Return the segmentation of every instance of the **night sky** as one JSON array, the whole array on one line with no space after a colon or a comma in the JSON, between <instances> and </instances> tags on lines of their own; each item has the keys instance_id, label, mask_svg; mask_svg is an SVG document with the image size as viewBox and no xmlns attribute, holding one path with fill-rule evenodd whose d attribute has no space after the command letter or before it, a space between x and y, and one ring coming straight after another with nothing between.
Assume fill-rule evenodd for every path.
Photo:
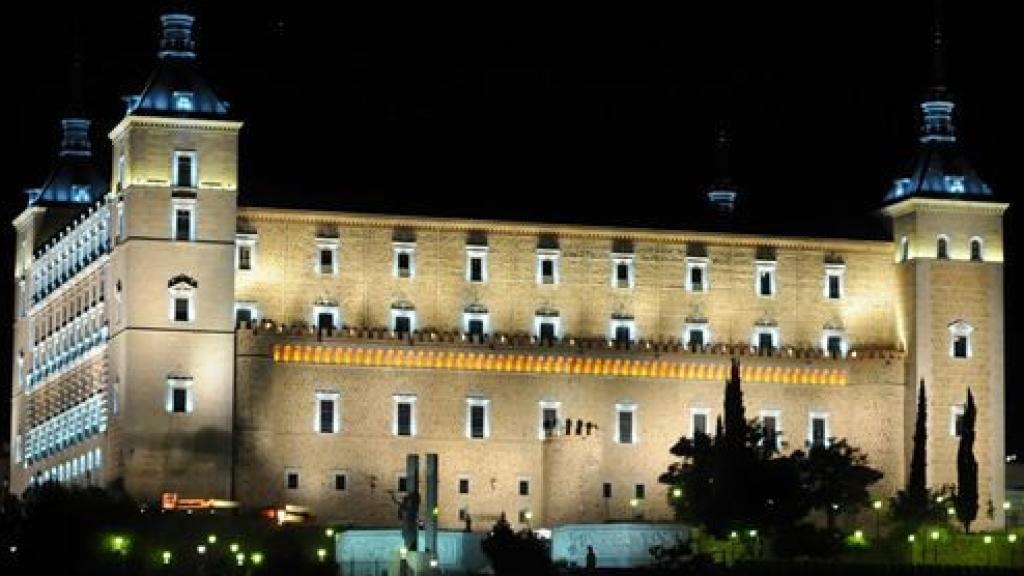
<instances>
[{"instance_id":1,"label":"night sky","mask_svg":"<svg viewBox=\"0 0 1024 576\"><path fill-rule=\"evenodd\" d=\"M734 171L752 226L774 232L883 238L887 233L875 212L892 178L913 152L918 128L917 104L929 81L931 2L845 3L716 3L702 12L613 12L530 10L482 11L324 11L325 3L290 2L283 7L232 6L229 2L204 2L196 7L199 61L209 82L246 124L241 137L241 204L676 228L701 228L700 195L714 176L714 137L722 125L732 134ZM42 184L56 156L59 120L70 103L69 77L76 44L84 62L86 108L94 120L93 140L101 166L109 173L108 131L124 114L121 96L139 92L153 67L158 37L158 3L136 2L77 3L64 10L43 1L8 19L8 95L16 131L3 217L9 222L26 204L22 190ZM1003 200L1017 202L1020 119L1018 30L1008 2L960 2L944 6L949 83L958 105L957 129L975 168ZM1019 310L1020 265L1019 208L1007 212L1007 398L1010 451L1024 452L1020 341L1009 321ZM4 226L0 268L12 269L13 231ZM0 364L10 366L10 329L0 330ZM2 324L11 326L10 284L2 283Z\"/></svg>"}]
</instances>

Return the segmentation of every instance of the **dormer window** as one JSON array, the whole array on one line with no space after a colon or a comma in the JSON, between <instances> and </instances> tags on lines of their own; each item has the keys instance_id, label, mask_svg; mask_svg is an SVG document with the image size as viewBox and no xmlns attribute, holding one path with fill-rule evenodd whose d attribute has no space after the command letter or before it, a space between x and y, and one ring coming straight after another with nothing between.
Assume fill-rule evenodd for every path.
<instances>
[{"instance_id":1,"label":"dormer window","mask_svg":"<svg viewBox=\"0 0 1024 576\"><path fill-rule=\"evenodd\" d=\"M174 91L172 97L175 111L190 112L194 110L194 95L192 92Z\"/></svg>"},{"instance_id":2,"label":"dormer window","mask_svg":"<svg viewBox=\"0 0 1024 576\"><path fill-rule=\"evenodd\" d=\"M176 187L193 188L197 186L197 155L195 151L175 151L173 154L172 179L172 185Z\"/></svg>"},{"instance_id":3,"label":"dormer window","mask_svg":"<svg viewBox=\"0 0 1024 576\"><path fill-rule=\"evenodd\" d=\"M965 192L964 177L962 176L945 176L945 185L947 192L955 194L961 194Z\"/></svg>"},{"instance_id":4,"label":"dormer window","mask_svg":"<svg viewBox=\"0 0 1024 576\"><path fill-rule=\"evenodd\" d=\"M948 237L944 235L939 235L936 240L936 258L940 260L949 260L949 248L948 250L949 242Z\"/></svg>"}]
</instances>

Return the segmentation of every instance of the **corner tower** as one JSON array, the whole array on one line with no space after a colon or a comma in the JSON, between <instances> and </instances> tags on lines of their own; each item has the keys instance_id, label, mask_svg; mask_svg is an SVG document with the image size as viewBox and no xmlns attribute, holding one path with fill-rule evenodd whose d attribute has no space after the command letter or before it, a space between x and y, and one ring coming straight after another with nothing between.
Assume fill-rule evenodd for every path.
<instances>
[{"instance_id":1,"label":"corner tower","mask_svg":"<svg viewBox=\"0 0 1024 576\"><path fill-rule=\"evenodd\" d=\"M956 483L956 456L958 445L958 418L962 415L968 387L974 392L979 408L975 454L979 463L979 526L1000 526L1005 522L1002 508L1005 486L1004 359L1003 214L1009 205L996 200L992 191L975 173L961 150L954 126L954 102L944 80L942 32L937 22L933 33L933 83L920 104L922 123L917 152L885 196L883 211L891 221L894 241L894 258L900 288L899 335L907 349L905 422L914 422L916 388L923 379L928 397L928 442L927 483L934 488ZM912 429L905 430L907 451L912 445ZM992 518L986 516L991 502Z\"/></svg>"},{"instance_id":2,"label":"corner tower","mask_svg":"<svg viewBox=\"0 0 1024 576\"><path fill-rule=\"evenodd\" d=\"M120 436L116 454L118 470L129 493L146 499L172 491L184 497L229 497L231 481L234 327L232 306L234 286L233 257L237 201L237 144L241 123L230 118L227 107L199 74L193 37L194 16L178 12L161 15L162 33L155 70L140 94L126 97L126 116L108 133L112 143L112 189L115 247L111 261L111 357L113 384L118 401L114 419Z\"/></svg>"}]
</instances>

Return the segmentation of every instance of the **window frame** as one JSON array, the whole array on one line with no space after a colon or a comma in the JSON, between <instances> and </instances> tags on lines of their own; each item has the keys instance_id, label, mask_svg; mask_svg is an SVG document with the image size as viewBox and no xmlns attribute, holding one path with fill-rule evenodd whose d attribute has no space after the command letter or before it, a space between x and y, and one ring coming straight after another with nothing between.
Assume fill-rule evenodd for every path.
<instances>
[{"instance_id":1,"label":"window frame","mask_svg":"<svg viewBox=\"0 0 1024 576\"><path fill-rule=\"evenodd\" d=\"M470 283L477 284L486 284L489 279L488 260L489 246L469 245L466 248L466 259L465 280ZM481 278L477 280L472 279L472 261L479 258L481 262Z\"/></svg>"},{"instance_id":2,"label":"window frame","mask_svg":"<svg viewBox=\"0 0 1024 576\"><path fill-rule=\"evenodd\" d=\"M406 318L409 322L408 334L415 333L417 329L416 314L416 310L413 308L398 307L392 306L390 310L390 320L389 325L390 331L396 334L402 334L396 329L397 318Z\"/></svg>"},{"instance_id":3,"label":"window frame","mask_svg":"<svg viewBox=\"0 0 1024 576\"><path fill-rule=\"evenodd\" d=\"M554 340L556 341L562 338L561 318L559 313L545 313L535 312L533 322L533 334L539 343L542 341L542 325L546 323L553 324Z\"/></svg>"},{"instance_id":4,"label":"window frame","mask_svg":"<svg viewBox=\"0 0 1024 576\"><path fill-rule=\"evenodd\" d=\"M175 242L193 242L196 240L197 218L197 201L193 198L171 198L171 240ZM178 213L183 211L189 214L189 228L187 238L179 238Z\"/></svg>"},{"instance_id":5,"label":"window frame","mask_svg":"<svg viewBox=\"0 0 1024 576\"><path fill-rule=\"evenodd\" d=\"M171 177L169 180L172 188L182 188L193 189L198 188L198 155L196 150L174 150L172 154ZM183 184L178 180L179 174L179 159L185 157L190 158L190 184Z\"/></svg>"},{"instance_id":6,"label":"window frame","mask_svg":"<svg viewBox=\"0 0 1024 576\"><path fill-rule=\"evenodd\" d=\"M470 322L476 320L482 321L483 326L481 336L486 337L491 335L490 316L489 311L483 310L477 310L473 311L469 310L464 310L462 323L463 333L469 336L470 334Z\"/></svg>"},{"instance_id":7,"label":"window frame","mask_svg":"<svg viewBox=\"0 0 1024 576\"><path fill-rule=\"evenodd\" d=\"M612 342L618 344L620 342L617 337L618 328L629 328L630 337L626 343L633 344L639 341L639 335L637 331L635 318L617 317L613 317L609 319L608 339Z\"/></svg>"},{"instance_id":8,"label":"window frame","mask_svg":"<svg viewBox=\"0 0 1024 576\"><path fill-rule=\"evenodd\" d=\"M704 434L710 437L713 435L711 416L711 409L699 406L689 408L688 428L689 438L693 439L696 438L697 429L696 431L696 416L704 416L706 429Z\"/></svg>"},{"instance_id":9,"label":"window frame","mask_svg":"<svg viewBox=\"0 0 1024 576\"><path fill-rule=\"evenodd\" d=\"M814 410L808 412L807 429L807 436L806 440L808 448L814 447L814 421L820 419L824 421L824 430L823 447L828 448L831 444L832 431L831 430L831 416L828 411Z\"/></svg>"},{"instance_id":10,"label":"window frame","mask_svg":"<svg viewBox=\"0 0 1024 576\"><path fill-rule=\"evenodd\" d=\"M759 411L759 421L763 430L765 418L772 417L775 422L775 428L773 432L774 436L774 450L781 450L782 422L782 411L779 409L763 409Z\"/></svg>"},{"instance_id":11,"label":"window frame","mask_svg":"<svg viewBox=\"0 0 1024 576\"><path fill-rule=\"evenodd\" d=\"M709 323L705 321L700 322L690 321L684 324L682 339L681 339L684 346L688 349L690 348L692 332L694 331L698 331L702 333L703 340L702 349L707 346L711 345L711 333Z\"/></svg>"},{"instance_id":12,"label":"window frame","mask_svg":"<svg viewBox=\"0 0 1024 576\"><path fill-rule=\"evenodd\" d=\"M556 248L538 248L536 251L536 284L540 286L558 286L560 283L560 268L561 250ZM543 261L548 261L552 262L552 282L545 282L543 272Z\"/></svg>"},{"instance_id":13,"label":"window frame","mask_svg":"<svg viewBox=\"0 0 1024 576\"><path fill-rule=\"evenodd\" d=\"M635 254L631 253L616 252L612 252L610 257L611 263L610 286L615 289L628 290L635 288L636 282ZM618 274L618 270L620 266L626 266L627 275L625 285L620 284Z\"/></svg>"},{"instance_id":14,"label":"window frame","mask_svg":"<svg viewBox=\"0 0 1024 576\"><path fill-rule=\"evenodd\" d=\"M244 273L250 273L255 271L257 262L256 253L257 242L258 238L256 234L242 233L236 233L235 262L235 270ZM242 268L241 252L242 248L247 248L249 252L249 268Z\"/></svg>"},{"instance_id":15,"label":"window frame","mask_svg":"<svg viewBox=\"0 0 1024 576\"><path fill-rule=\"evenodd\" d=\"M686 291L692 293L707 293L710 291L709 270L710 258L705 256L686 256L685 277L684 282ZM692 281L692 272L695 268L701 270L701 286L699 290L695 290Z\"/></svg>"},{"instance_id":16,"label":"window frame","mask_svg":"<svg viewBox=\"0 0 1024 576\"><path fill-rule=\"evenodd\" d=\"M330 479L333 492L337 494L346 494L350 492L350 476L347 470L333 470L330 474ZM342 483L343 487L338 489L338 479L339 477L343 479Z\"/></svg>"},{"instance_id":17,"label":"window frame","mask_svg":"<svg viewBox=\"0 0 1024 576\"><path fill-rule=\"evenodd\" d=\"M284 489L287 491L295 491L300 490L302 485L301 478L301 469L297 467L285 467L284 474ZM293 488L290 484L290 478L293 474L295 477L295 485Z\"/></svg>"},{"instance_id":18,"label":"window frame","mask_svg":"<svg viewBox=\"0 0 1024 576\"><path fill-rule=\"evenodd\" d=\"M821 346L823 354L828 357L833 356L828 346L830 338L840 338L840 351L839 358L846 358L849 352L849 343L847 338L846 331L840 328L824 328L822 332Z\"/></svg>"},{"instance_id":19,"label":"window frame","mask_svg":"<svg viewBox=\"0 0 1024 576\"><path fill-rule=\"evenodd\" d=\"M562 423L562 402L554 400L540 400L538 403L539 410L538 431L538 439L543 440L549 437L545 432L544 423L544 414L546 410L555 410L555 424L553 430L552 437L557 436L557 432Z\"/></svg>"},{"instance_id":20,"label":"window frame","mask_svg":"<svg viewBox=\"0 0 1024 576\"><path fill-rule=\"evenodd\" d=\"M194 378L190 376L166 376L167 391L165 403L165 411L169 414L192 414L195 408L194 403L194 395L193 391L194 385ZM181 412L174 410L174 393L176 390L185 392L185 410Z\"/></svg>"},{"instance_id":21,"label":"window frame","mask_svg":"<svg viewBox=\"0 0 1024 576\"><path fill-rule=\"evenodd\" d=\"M490 407L491 399L483 397L472 396L466 397L465 432L466 438L472 440L488 440L491 436L491 424ZM483 428L481 437L473 436L472 421L472 413L474 407L481 407L483 415Z\"/></svg>"},{"instance_id":22,"label":"window frame","mask_svg":"<svg viewBox=\"0 0 1024 576\"><path fill-rule=\"evenodd\" d=\"M755 260L755 269L754 282L755 294L760 298L772 298L776 297L778 293L777 280L777 260ZM761 276L765 273L769 274L769 282L770 294L762 294Z\"/></svg>"},{"instance_id":23,"label":"window frame","mask_svg":"<svg viewBox=\"0 0 1024 576\"><path fill-rule=\"evenodd\" d=\"M317 330L321 329L319 322L321 314L331 314L333 318L333 330L340 330L342 325L341 320L340 307L336 304L313 304L313 312L311 325Z\"/></svg>"},{"instance_id":24,"label":"window frame","mask_svg":"<svg viewBox=\"0 0 1024 576\"><path fill-rule=\"evenodd\" d=\"M239 323L238 314L239 310L247 310L250 314L250 322L258 323L259 319L258 308L257 302L253 301L236 301L234 304L234 322L237 327Z\"/></svg>"},{"instance_id":25,"label":"window frame","mask_svg":"<svg viewBox=\"0 0 1024 576\"><path fill-rule=\"evenodd\" d=\"M392 274L393 278L398 279L413 279L416 275L416 242L402 241L392 241L392 247L393 259ZM399 254L408 255L408 273L403 275L399 265Z\"/></svg>"},{"instance_id":26,"label":"window frame","mask_svg":"<svg viewBox=\"0 0 1024 576\"><path fill-rule=\"evenodd\" d=\"M825 274L823 290L823 297L828 300L833 301L843 300L846 296L845 276L846 268L846 264L828 263L825 266ZM838 285L838 295L834 297L831 294L831 281L834 277L837 281Z\"/></svg>"},{"instance_id":27,"label":"window frame","mask_svg":"<svg viewBox=\"0 0 1024 576\"><path fill-rule=\"evenodd\" d=\"M780 349L782 345L781 342L781 333L778 326L755 326L752 332L751 345L759 354L761 353L760 338L761 334L770 334L772 338L772 351Z\"/></svg>"},{"instance_id":28,"label":"window frame","mask_svg":"<svg viewBox=\"0 0 1024 576\"><path fill-rule=\"evenodd\" d=\"M314 265L316 273L320 276L337 276L339 269L339 253L340 243L339 239L335 238L317 237L315 241L316 253ZM325 251L331 253L331 265L329 271L324 271L324 267L322 263L322 258Z\"/></svg>"},{"instance_id":29,"label":"window frame","mask_svg":"<svg viewBox=\"0 0 1024 576\"><path fill-rule=\"evenodd\" d=\"M935 242L936 249L935 252L935 260L951 260L950 247L950 237L946 234L937 234Z\"/></svg>"},{"instance_id":30,"label":"window frame","mask_svg":"<svg viewBox=\"0 0 1024 576\"><path fill-rule=\"evenodd\" d=\"M985 262L985 253L984 239L980 236L975 235L970 238L968 244L968 257L971 262ZM977 258L975 255L974 246L978 246Z\"/></svg>"},{"instance_id":31,"label":"window frame","mask_svg":"<svg viewBox=\"0 0 1024 576\"><path fill-rule=\"evenodd\" d=\"M962 319L958 319L947 326L950 334L949 357L954 360L968 360L973 358L973 337L974 327L970 324ZM962 337L966 339L965 356L960 356L956 354L956 342L958 337Z\"/></svg>"},{"instance_id":32,"label":"window frame","mask_svg":"<svg viewBox=\"0 0 1024 576\"><path fill-rule=\"evenodd\" d=\"M417 436L417 420L416 416L417 396L414 394L394 394L392 397L393 404L392 415L392 436L402 438L406 437L413 438ZM410 405L409 416L409 434L400 434L399 407L402 403Z\"/></svg>"},{"instance_id":33,"label":"window frame","mask_svg":"<svg viewBox=\"0 0 1024 576\"><path fill-rule=\"evenodd\" d=\"M634 402L621 402L615 404L615 433L614 440L616 444L625 445L635 445L639 443L638 422L638 404ZM627 441L622 441L621 418L621 413L629 413L631 422L630 439Z\"/></svg>"},{"instance_id":34,"label":"window frame","mask_svg":"<svg viewBox=\"0 0 1024 576\"><path fill-rule=\"evenodd\" d=\"M172 101L174 110L181 112L193 112L195 107L195 94L191 91L172 91ZM181 102L186 102L187 106L183 107Z\"/></svg>"},{"instance_id":35,"label":"window frame","mask_svg":"<svg viewBox=\"0 0 1024 576\"><path fill-rule=\"evenodd\" d=\"M949 435L954 438L958 438L961 436L957 432L958 419L965 417L966 410L965 405L962 404L950 405L950 416Z\"/></svg>"},{"instance_id":36,"label":"window frame","mask_svg":"<svg viewBox=\"0 0 1024 576\"><path fill-rule=\"evenodd\" d=\"M341 431L342 418L341 417L341 395L339 391L335 390L318 390L315 394L316 403L315 404L314 427L315 432L319 435L324 435L339 434ZM332 418L330 431L324 432L322 426L323 422L322 417L322 404L329 401L332 405Z\"/></svg>"},{"instance_id":37,"label":"window frame","mask_svg":"<svg viewBox=\"0 0 1024 576\"><path fill-rule=\"evenodd\" d=\"M173 284L168 287L169 302L169 321L173 324L190 324L196 322L196 297L197 287L186 281L182 280ZM177 299L185 299L188 303L188 320L177 320Z\"/></svg>"}]
</instances>

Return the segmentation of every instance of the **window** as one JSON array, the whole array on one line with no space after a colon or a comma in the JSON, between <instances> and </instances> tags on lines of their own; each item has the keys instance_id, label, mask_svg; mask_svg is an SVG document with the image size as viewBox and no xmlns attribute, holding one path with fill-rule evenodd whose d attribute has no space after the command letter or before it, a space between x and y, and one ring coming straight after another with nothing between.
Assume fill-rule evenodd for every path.
<instances>
[{"instance_id":1,"label":"window","mask_svg":"<svg viewBox=\"0 0 1024 576\"><path fill-rule=\"evenodd\" d=\"M616 404L616 430L615 437L617 442L621 444L635 444L637 441L636 428L636 417L637 405L632 403Z\"/></svg>"},{"instance_id":2,"label":"window","mask_svg":"<svg viewBox=\"0 0 1024 576\"><path fill-rule=\"evenodd\" d=\"M195 320L195 295L197 287L197 283L193 278L182 275L171 279L168 284L170 308L169 311L169 319L174 322L191 322Z\"/></svg>"},{"instance_id":3,"label":"window","mask_svg":"<svg viewBox=\"0 0 1024 576\"><path fill-rule=\"evenodd\" d=\"M949 325L950 337L950 357L958 359L966 359L972 357L973 353L971 342L971 336L974 329L971 325L962 320L957 320Z\"/></svg>"},{"instance_id":4,"label":"window","mask_svg":"<svg viewBox=\"0 0 1024 576\"><path fill-rule=\"evenodd\" d=\"M706 408L690 408L690 437L695 438L697 434L710 435L709 425L710 415L710 410Z\"/></svg>"},{"instance_id":5,"label":"window","mask_svg":"<svg viewBox=\"0 0 1024 576\"><path fill-rule=\"evenodd\" d=\"M812 412L809 414L808 435L808 445L812 447L827 447L829 444L830 433L829 426L829 414L822 412Z\"/></svg>"},{"instance_id":6,"label":"window","mask_svg":"<svg viewBox=\"0 0 1024 576\"><path fill-rule=\"evenodd\" d=\"M833 358L841 358L846 357L848 350L848 346L844 331L839 329L826 327L823 331L822 340L822 348L827 355Z\"/></svg>"},{"instance_id":7,"label":"window","mask_svg":"<svg viewBox=\"0 0 1024 576\"><path fill-rule=\"evenodd\" d=\"M964 405L955 405L950 407L950 436L959 437L962 435L963 427L963 420L965 412L965 408Z\"/></svg>"},{"instance_id":8,"label":"window","mask_svg":"<svg viewBox=\"0 0 1024 576\"><path fill-rule=\"evenodd\" d=\"M900 262L905 262L909 260L909 241L906 236L902 236L900 240Z\"/></svg>"},{"instance_id":9,"label":"window","mask_svg":"<svg viewBox=\"0 0 1024 576\"><path fill-rule=\"evenodd\" d=\"M341 325L339 309L337 305L326 303L314 305L313 316L313 324L317 329L322 330L331 331L339 329Z\"/></svg>"},{"instance_id":10,"label":"window","mask_svg":"<svg viewBox=\"0 0 1024 576\"><path fill-rule=\"evenodd\" d=\"M285 485L286 489L291 490L295 490L299 489L300 483L300 474L298 469L286 469L285 474Z\"/></svg>"},{"instance_id":11,"label":"window","mask_svg":"<svg viewBox=\"0 0 1024 576\"><path fill-rule=\"evenodd\" d=\"M167 412L181 414L192 413L194 409L192 389L194 380L190 377L168 376L167 383L168 388L165 408Z\"/></svg>"},{"instance_id":12,"label":"window","mask_svg":"<svg viewBox=\"0 0 1024 576\"><path fill-rule=\"evenodd\" d=\"M117 202L118 230L118 236L119 240L123 241L127 238L126 217L126 206L124 202Z\"/></svg>"},{"instance_id":13,"label":"window","mask_svg":"<svg viewBox=\"0 0 1024 576\"><path fill-rule=\"evenodd\" d=\"M632 317L621 315L614 315L609 323L609 339L621 346L627 346L637 339L635 327L635 322Z\"/></svg>"},{"instance_id":14,"label":"window","mask_svg":"<svg viewBox=\"0 0 1024 576\"><path fill-rule=\"evenodd\" d=\"M939 235L936 240L936 258L941 260L945 260L949 259L949 255L948 248L949 242L948 238L944 235Z\"/></svg>"},{"instance_id":15,"label":"window","mask_svg":"<svg viewBox=\"0 0 1024 576\"><path fill-rule=\"evenodd\" d=\"M824 296L829 299L841 299L844 294L844 288L845 264L825 264L825 277Z\"/></svg>"},{"instance_id":16,"label":"window","mask_svg":"<svg viewBox=\"0 0 1024 576\"><path fill-rule=\"evenodd\" d=\"M961 194L965 192L964 180L964 176L944 176L945 186L949 193L957 194Z\"/></svg>"},{"instance_id":17,"label":"window","mask_svg":"<svg viewBox=\"0 0 1024 576\"><path fill-rule=\"evenodd\" d=\"M126 176L126 158L124 152L118 155L117 168L117 173L116 190L120 191L127 185Z\"/></svg>"},{"instance_id":18,"label":"window","mask_svg":"<svg viewBox=\"0 0 1024 576\"><path fill-rule=\"evenodd\" d=\"M466 277L467 281L475 283L487 283L488 275L487 259L488 253L488 246L467 246L466 251L467 258L466 269Z\"/></svg>"},{"instance_id":19,"label":"window","mask_svg":"<svg viewBox=\"0 0 1024 576\"><path fill-rule=\"evenodd\" d=\"M519 496L530 496L530 483L529 479L523 478L518 479L518 492Z\"/></svg>"},{"instance_id":20,"label":"window","mask_svg":"<svg viewBox=\"0 0 1024 576\"><path fill-rule=\"evenodd\" d=\"M316 244L317 252L316 269L317 273L323 275L333 275L337 274L338 266L338 253L339 243L336 238L316 238Z\"/></svg>"},{"instance_id":21,"label":"window","mask_svg":"<svg viewBox=\"0 0 1024 576\"><path fill-rule=\"evenodd\" d=\"M393 242L393 276L396 278L413 278L415 275L415 242Z\"/></svg>"},{"instance_id":22,"label":"window","mask_svg":"<svg viewBox=\"0 0 1024 576\"><path fill-rule=\"evenodd\" d=\"M406 302L401 302L393 305L391 311L391 323L392 331L401 335L410 333L416 330L416 315L415 310L411 304Z\"/></svg>"},{"instance_id":23,"label":"window","mask_svg":"<svg viewBox=\"0 0 1024 576\"><path fill-rule=\"evenodd\" d=\"M197 175L197 157L195 151L174 151L173 156L172 186L177 187L192 188L196 187Z\"/></svg>"},{"instance_id":24,"label":"window","mask_svg":"<svg viewBox=\"0 0 1024 576\"><path fill-rule=\"evenodd\" d=\"M192 199L182 199L176 198L172 200L172 238L177 241L193 241L195 238L195 228L196 230L195 214L196 202Z\"/></svg>"},{"instance_id":25,"label":"window","mask_svg":"<svg viewBox=\"0 0 1024 576\"><path fill-rule=\"evenodd\" d=\"M979 262L983 261L983 240L979 237L972 237L969 246L970 256L970 260L974 262Z\"/></svg>"},{"instance_id":26,"label":"window","mask_svg":"<svg viewBox=\"0 0 1024 576\"><path fill-rule=\"evenodd\" d=\"M255 251L257 238L256 234L236 234L236 269L240 271L250 271L255 269Z\"/></svg>"},{"instance_id":27,"label":"window","mask_svg":"<svg viewBox=\"0 0 1024 576\"><path fill-rule=\"evenodd\" d=\"M560 426L560 412L561 402L555 401L539 401L540 412L539 433L539 439L550 438L557 434Z\"/></svg>"},{"instance_id":28,"label":"window","mask_svg":"<svg viewBox=\"0 0 1024 576\"><path fill-rule=\"evenodd\" d=\"M706 345L710 344L710 330L707 321L693 321L686 323L683 333L683 345L693 351L698 351L703 349Z\"/></svg>"},{"instance_id":29,"label":"window","mask_svg":"<svg viewBox=\"0 0 1024 576\"><path fill-rule=\"evenodd\" d=\"M470 477L460 477L458 480L458 494L462 495L466 495L470 493Z\"/></svg>"},{"instance_id":30,"label":"window","mask_svg":"<svg viewBox=\"0 0 1024 576\"><path fill-rule=\"evenodd\" d=\"M780 449L781 419L781 411L777 410L762 410L760 413L760 421L764 436L763 440L766 446L769 446L776 450Z\"/></svg>"},{"instance_id":31,"label":"window","mask_svg":"<svg viewBox=\"0 0 1024 576\"><path fill-rule=\"evenodd\" d=\"M489 314L486 307L479 305L471 305L464 310L463 317L463 322L464 332L470 336L481 337L490 333L489 318Z\"/></svg>"},{"instance_id":32,"label":"window","mask_svg":"<svg viewBox=\"0 0 1024 576\"><path fill-rule=\"evenodd\" d=\"M634 492L636 499L641 500L645 499L645 484L636 484Z\"/></svg>"},{"instance_id":33,"label":"window","mask_svg":"<svg viewBox=\"0 0 1024 576\"><path fill-rule=\"evenodd\" d=\"M560 317L557 311L549 309L543 309L536 312L534 318L534 335L539 341L547 343L553 342L557 340L561 337L561 332Z\"/></svg>"},{"instance_id":34,"label":"window","mask_svg":"<svg viewBox=\"0 0 1024 576\"><path fill-rule=\"evenodd\" d=\"M536 283L543 285L557 285L559 282L559 270L560 250L556 249L545 249L537 249L537 258Z\"/></svg>"},{"instance_id":35,"label":"window","mask_svg":"<svg viewBox=\"0 0 1024 576\"><path fill-rule=\"evenodd\" d=\"M626 289L633 288L635 283L635 260L633 254L623 253L612 253L612 266L611 285L615 288Z\"/></svg>"},{"instance_id":36,"label":"window","mask_svg":"<svg viewBox=\"0 0 1024 576\"><path fill-rule=\"evenodd\" d=\"M333 475L333 483L335 491L342 492L347 491L348 487L348 477L347 473L343 472L335 472Z\"/></svg>"},{"instance_id":37,"label":"window","mask_svg":"<svg viewBox=\"0 0 1024 576\"><path fill-rule=\"evenodd\" d=\"M466 428L466 434L469 439L484 439L489 438L490 434L489 409L490 399L471 397L466 399L467 405Z\"/></svg>"},{"instance_id":38,"label":"window","mask_svg":"<svg viewBox=\"0 0 1024 576\"><path fill-rule=\"evenodd\" d=\"M397 492L402 493L408 493L408 479L404 474L400 474L396 476L396 488Z\"/></svg>"},{"instance_id":39,"label":"window","mask_svg":"<svg viewBox=\"0 0 1024 576\"><path fill-rule=\"evenodd\" d=\"M709 258L691 256L686 258L686 290L690 292L700 293L707 292L709 288L708 270Z\"/></svg>"},{"instance_id":40,"label":"window","mask_svg":"<svg viewBox=\"0 0 1024 576\"><path fill-rule=\"evenodd\" d=\"M754 330L751 345L756 348L759 354L764 355L769 355L773 354L774 350L780 347L779 331L777 327L765 325L763 326L756 326Z\"/></svg>"},{"instance_id":41,"label":"window","mask_svg":"<svg viewBox=\"0 0 1024 576\"><path fill-rule=\"evenodd\" d=\"M602 485L602 494L603 498L608 499L612 498L612 483L608 482L604 482Z\"/></svg>"},{"instance_id":42,"label":"window","mask_svg":"<svg viewBox=\"0 0 1024 576\"><path fill-rule=\"evenodd\" d=\"M243 326L249 323L258 320L257 306L255 302L236 302L234 306L236 326Z\"/></svg>"},{"instance_id":43,"label":"window","mask_svg":"<svg viewBox=\"0 0 1024 576\"><path fill-rule=\"evenodd\" d=\"M172 94L172 98L175 110L179 111L190 112L193 110L194 95L192 92L174 91Z\"/></svg>"},{"instance_id":44,"label":"window","mask_svg":"<svg viewBox=\"0 0 1024 576\"><path fill-rule=\"evenodd\" d=\"M776 293L776 262L765 260L755 260L755 277L756 281L755 288L759 296L764 297L773 297Z\"/></svg>"},{"instance_id":45,"label":"window","mask_svg":"<svg viewBox=\"0 0 1024 576\"><path fill-rule=\"evenodd\" d=\"M340 431L340 394L337 392L316 392L317 413L315 425L315 429L318 433L325 434L332 434Z\"/></svg>"},{"instance_id":46,"label":"window","mask_svg":"<svg viewBox=\"0 0 1024 576\"><path fill-rule=\"evenodd\" d=\"M393 400L394 405L393 428L392 432L396 436L401 436L410 437L416 435L416 420L415 415L416 395L394 395Z\"/></svg>"}]
</instances>

